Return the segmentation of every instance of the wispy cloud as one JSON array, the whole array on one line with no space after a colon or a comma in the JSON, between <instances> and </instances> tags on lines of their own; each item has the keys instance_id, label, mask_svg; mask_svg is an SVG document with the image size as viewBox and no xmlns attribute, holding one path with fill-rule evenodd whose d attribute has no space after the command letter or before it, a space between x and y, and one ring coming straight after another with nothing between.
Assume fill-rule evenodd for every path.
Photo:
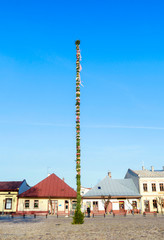
<instances>
[{"instance_id":1,"label":"wispy cloud","mask_svg":"<svg viewBox=\"0 0 164 240\"><path fill-rule=\"evenodd\" d=\"M135 126L117 125L104 125L106 124L98 125L95 124L91 125L85 125L81 124L81 127L84 128L107 129L138 129L155 130L164 130L164 127L148 126ZM18 125L23 125L36 126L40 126L57 127L74 128L75 126L75 124L56 123L48 122L14 122L4 121L0 121L0 124Z\"/></svg>"},{"instance_id":2,"label":"wispy cloud","mask_svg":"<svg viewBox=\"0 0 164 240\"><path fill-rule=\"evenodd\" d=\"M156 130L164 130L164 127L148 126L131 126L115 125L86 125L82 127L89 128L100 128L111 129L109 128L113 129L117 128L122 129L141 129Z\"/></svg>"},{"instance_id":3,"label":"wispy cloud","mask_svg":"<svg viewBox=\"0 0 164 240\"><path fill-rule=\"evenodd\" d=\"M55 127L67 127L65 128L70 127L74 127L73 123L71 126L71 124L59 123L43 122L21 122L17 121L19 122L13 121L14 122L6 121L0 121L0 124L15 125L17 125L24 126L22 125L27 126L40 126Z\"/></svg>"},{"instance_id":4,"label":"wispy cloud","mask_svg":"<svg viewBox=\"0 0 164 240\"><path fill-rule=\"evenodd\" d=\"M34 123L30 122L32 123L24 123L26 125L41 126L57 127L75 127L73 125L69 124L64 124L56 123L52 123L46 122L48 123L40 122L32 122ZM21 124L23 125L23 123Z\"/></svg>"}]
</instances>

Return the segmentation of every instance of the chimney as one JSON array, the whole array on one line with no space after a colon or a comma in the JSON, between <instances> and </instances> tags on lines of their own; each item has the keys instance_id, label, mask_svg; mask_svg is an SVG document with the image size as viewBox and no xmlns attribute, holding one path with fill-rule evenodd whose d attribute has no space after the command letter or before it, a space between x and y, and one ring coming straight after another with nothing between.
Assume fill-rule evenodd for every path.
<instances>
[{"instance_id":1,"label":"chimney","mask_svg":"<svg viewBox=\"0 0 164 240\"><path fill-rule=\"evenodd\" d=\"M64 181L65 180L63 176L62 180Z\"/></svg>"},{"instance_id":2,"label":"chimney","mask_svg":"<svg viewBox=\"0 0 164 240\"><path fill-rule=\"evenodd\" d=\"M145 168L146 167L142 166L142 170L145 170Z\"/></svg>"},{"instance_id":3,"label":"chimney","mask_svg":"<svg viewBox=\"0 0 164 240\"><path fill-rule=\"evenodd\" d=\"M108 175L111 179L111 172L108 172Z\"/></svg>"},{"instance_id":4,"label":"chimney","mask_svg":"<svg viewBox=\"0 0 164 240\"><path fill-rule=\"evenodd\" d=\"M48 177L52 174L48 173Z\"/></svg>"},{"instance_id":5,"label":"chimney","mask_svg":"<svg viewBox=\"0 0 164 240\"><path fill-rule=\"evenodd\" d=\"M154 172L154 166L151 166L151 171Z\"/></svg>"}]
</instances>

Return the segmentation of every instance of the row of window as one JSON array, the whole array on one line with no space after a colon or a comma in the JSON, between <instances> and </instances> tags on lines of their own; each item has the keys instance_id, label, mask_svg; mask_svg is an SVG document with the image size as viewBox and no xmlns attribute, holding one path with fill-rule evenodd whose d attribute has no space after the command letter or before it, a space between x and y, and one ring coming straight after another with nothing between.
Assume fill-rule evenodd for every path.
<instances>
[{"instance_id":1,"label":"row of window","mask_svg":"<svg viewBox=\"0 0 164 240\"><path fill-rule=\"evenodd\" d=\"M137 209L137 201L132 201L132 204L131 204L133 208L133 209ZM98 201L93 201L93 209L98 208ZM125 208L124 207L124 201L119 201L119 204L120 208ZM87 207L91 208L91 202L89 201L87 202L86 203ZM123 203L123 207L122 206ZM109 205L109 202L108 203Z\"/></svg>"},{"instance_id":2,"label":"row of window","mask_svg":"<svg viewBox=\"0 0 164 240\"><path fill-rule=\"evenodd\" d=\"M24 203L25 208L29 208L30 204L30 200L25 200L25 205ZM34 208L38 208L39 206L39 200L34 200Z\"/></svg>"},{"instance_id":3,"label":"row of window","mask_svg":"<svg viewBox=\"0 0 164 240\"><path fill-rule=\"evenodd\" d=\"M148 187L147 183L144 183L143 186L143 191L146 192L148 191ZM164 183L160 183L159 185L160 191L164 191ZM152 190L154 193L156 190L156 184L154 183L151 184Z\"/></svg>"},{"instance_id":4,"label":"row of window","mask_svg":"<svg viewBox=\"0 0 164 240\"><path fill-rule=\"evenodd\" d=\"M153 208L157 208L157 204L163 208L164 208L164 199L159 200L161 201L158 200L157 202L157 199L153 199L152 202L153 204ZM149 200L146 200L144 201L145 207L149 209Z\"/></svg>"},{"instance_id":5,"label":"row of window","mask_svg":"<svg viewBox=\"0 0 164 240\"><path fill-rule=\"evenodd\" d=\"M5 201L5 209L7 210L11 210L12 208L12 198L6 198ZM34 208L38 208L39 206L39 201L38 200L34 200ZM25 208L29 208L30 202L30 200L25 200Z\"/></svg>"},{"instance_id":6,"label":"row of window","mask_svg":"<svg viewBox=\"0 0 164 240\"><path fill-rule=\"evenodd\" d=\"M12 208L12 198L6 198L5 201L5 209L7 210L11 210ZM33 207L35 208L39 208L39 200L34 200ZM25 208L29 208L30 206L30 200L25 200L24 205ZM72 208L75 209L76 207L76 201L72 201ZM65 201L66 209L68 208L68 203L69 203L66 199Z\"/></svg>"}]
</instances>

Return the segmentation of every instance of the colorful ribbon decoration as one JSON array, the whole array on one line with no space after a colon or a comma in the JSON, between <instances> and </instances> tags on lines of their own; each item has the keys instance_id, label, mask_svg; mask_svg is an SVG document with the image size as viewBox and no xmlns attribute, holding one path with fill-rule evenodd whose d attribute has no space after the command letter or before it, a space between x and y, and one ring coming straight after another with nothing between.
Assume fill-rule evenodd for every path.
<instances>
[{"instance_id":1,"label":"colorful ribbon decoration","mask_svg":"<svg viewBox=\"0 0 164 240\"><path fill-rule=\"evenodd\" d=\"M80 154L81 156L80 143L80 88L81 82L80 75L81 67L80 63L81 57L79 45L80 45L80 41L78 39L75 43L76 45L76 172L77 190L77 205L76 210L78 211L82 211L80 210L81 206L81 197L80 193L81 187L81 175L80 177L81 172L80 159L81 161Z\"/></svg>"}]
</instances>

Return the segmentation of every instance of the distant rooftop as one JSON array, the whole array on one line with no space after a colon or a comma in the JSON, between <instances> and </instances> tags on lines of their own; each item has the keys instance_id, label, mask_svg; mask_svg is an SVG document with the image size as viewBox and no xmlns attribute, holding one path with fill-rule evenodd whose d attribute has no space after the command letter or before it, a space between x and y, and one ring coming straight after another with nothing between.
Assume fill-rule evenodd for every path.
<instances>
[{"instance_id":1,"label":"distant rooftop","mask_svg":"<svg viewBox=\"0 0 164 240\"><path fill-rule=\"evenodd\" d=\"M6 181L4 182L0 182L0 191L18 191L19 188L23 182L24 181Z\"/></svg>"},{"instance_id":2,"label":"distant rooftop","mask_svg":"<svg viewBox=\"0 0 164 240\"><path fill-rule=\"evenodd\" d=\"M164 166L162 170L154 170L154 168L152 165L151 170L146 169L143 167L142 166L142 170L132 170L130 169L131 171L138 175L138 177L164 177Z\"/></svg>"}]
</instances>

